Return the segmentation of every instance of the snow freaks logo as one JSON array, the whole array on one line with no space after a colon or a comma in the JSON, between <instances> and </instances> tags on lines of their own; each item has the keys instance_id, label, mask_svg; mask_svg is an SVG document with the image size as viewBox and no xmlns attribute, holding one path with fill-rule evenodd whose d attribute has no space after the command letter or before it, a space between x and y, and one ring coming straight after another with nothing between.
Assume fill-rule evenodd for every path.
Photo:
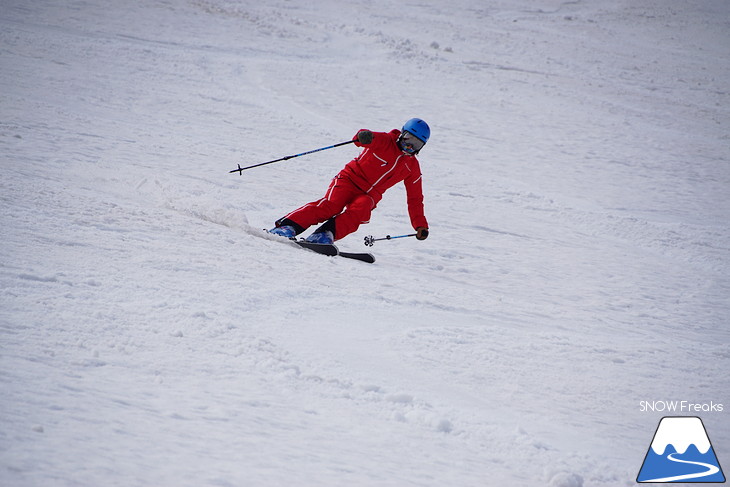
<instances>
[{"instance_id":1,"label":"snow freaks logo","mask_svg":"<svg viewBox=\"0 0 730 487\"><path fill-rule=\"evenodd\" d=\"M677 482L700 483L722 483L726 480L708 436L703 423L699 417L664 417L660 421L637 478L637 483L664 483Z\"/></svg>"}]
</instances>

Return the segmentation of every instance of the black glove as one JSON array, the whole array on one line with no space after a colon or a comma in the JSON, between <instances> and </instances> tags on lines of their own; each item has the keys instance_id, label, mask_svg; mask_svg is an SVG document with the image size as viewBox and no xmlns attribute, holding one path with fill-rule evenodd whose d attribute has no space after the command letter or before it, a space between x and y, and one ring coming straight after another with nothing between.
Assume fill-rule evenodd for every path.
<instances>
[{"instance_id":1,"label":"black glove","mask_svg":"<svg viewBox=\"0 0 730 487\"><path fill-rule=\"evenodd\" d=\"M418 227L416 230L416 238L419 240L424 240L428 237L429 233L429 232L428 228L422 227Z\"/></svg>"},{"instance_id":2,"label":"black glove","mask_svg":"<svg viewBox=\"0 0 730 487\"><path fill-rule=\"evenodd\" d=\"M357 139L359 143L363 145L367 145L371 143L373 140L373 133L369 130L360 130L357 134Z\"/></svg>"}]
</instances>

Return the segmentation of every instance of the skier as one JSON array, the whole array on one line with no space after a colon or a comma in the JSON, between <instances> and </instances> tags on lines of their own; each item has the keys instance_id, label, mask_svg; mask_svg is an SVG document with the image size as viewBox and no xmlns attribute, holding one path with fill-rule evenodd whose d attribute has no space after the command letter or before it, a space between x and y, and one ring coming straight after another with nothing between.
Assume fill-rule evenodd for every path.
<instances>
[{"instance_id":1,"label":"skier","mask_svg":"<svg viewBox=\"0 0 730 487\"><path fill-rule=\"evenodd\" d=\"M310 226L325 222L305 240L313 243L330 244L357 230L360 225L369 222L371 213L381 199L385 191L403 180L407 194L407 203L410 219L418 240L426 239L429 233L427 221L424 214L421 170L416 156L430 138L430 129L426 122L416 117L407 121L401 130L394 129L389 132L375 132L365 129L360 129L353 138L355 145L364 149L358 156L347 164L333 179L324 197L306 204L276 221L271 233L290 238L302 233Z\"/></svg>"}]
</instances>

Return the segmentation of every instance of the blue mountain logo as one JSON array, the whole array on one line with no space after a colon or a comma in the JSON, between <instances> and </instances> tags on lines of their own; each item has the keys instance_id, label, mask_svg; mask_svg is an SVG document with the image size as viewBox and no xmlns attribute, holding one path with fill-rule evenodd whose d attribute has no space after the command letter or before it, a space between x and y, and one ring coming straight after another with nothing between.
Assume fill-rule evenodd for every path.
<instances>
[{"instance_id":1,"label":"blue mountain logo","mask_svg":"<svg viewBox=\"0 0 730 487\"><path fill-rule=\"evenodd\" d=\"M660 421L637 478L637 483L668 483L675 482L698 483L724 483L726 480L708 436L703 423L699 417L664 417Z\"/></svg>"}]
</instances>

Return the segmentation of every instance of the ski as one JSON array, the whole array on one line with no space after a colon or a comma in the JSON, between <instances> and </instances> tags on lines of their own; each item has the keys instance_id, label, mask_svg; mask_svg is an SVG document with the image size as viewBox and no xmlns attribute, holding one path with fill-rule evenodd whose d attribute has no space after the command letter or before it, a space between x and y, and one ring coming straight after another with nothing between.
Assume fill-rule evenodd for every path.
<instances>
[{"instance_id":1,"label":"ski","mask_svg":"<svg viewBox=\"0 0 730 487\"><path fill-rule=\"evenodd\" d=\"M375 259L373 255L369 253L364 253L342 252L333 244L320 244L308 242L301 240L292 239L293 242L302 247L327 256L337 256L357 260L368 263L374 263Z\"/></svg>"},{"instance_id":2,"label":"ski","mask_svg":"<svg viewBox=\"0 0 730 487\"><path fill-rule=\"evenodd\" d=\"M317 253L329 256L335 256L339 255L339 250L335 245L329 244L321 244L308 242L304 240L297 240L294 238L289 239L298 245L303 248L311 250Z\"/></svg>"},{"instance_id":3,"label":"ski","mask_svg":"<svg viewBox=\"0 0 730 487\"><path fill-rule=\"evenodd\" d=\"M332 244L320 244L308 242L302 239L296 239L296 237L292 237L287 240L299 245L299 247L307 249L323 255L332 256L339 256L345 258L362 261L368 263L375 263L375 257L370 253L340 252L336 246ZM263 232L270 233L265 228ZM283 240L284 240L284 237L278 237Z\"/></svg>"},{"instance_id":4,"label":"ski","mask_svg":"<svg viewBox=\"0 0 730 487\"><path fill-rule=\"evenodd\" d=\"M375 257L370 253L363 253L343 252L339 252L338 256L342 257L357 260L368 263L375 263Z\"/></svg>"}]
</instances>

